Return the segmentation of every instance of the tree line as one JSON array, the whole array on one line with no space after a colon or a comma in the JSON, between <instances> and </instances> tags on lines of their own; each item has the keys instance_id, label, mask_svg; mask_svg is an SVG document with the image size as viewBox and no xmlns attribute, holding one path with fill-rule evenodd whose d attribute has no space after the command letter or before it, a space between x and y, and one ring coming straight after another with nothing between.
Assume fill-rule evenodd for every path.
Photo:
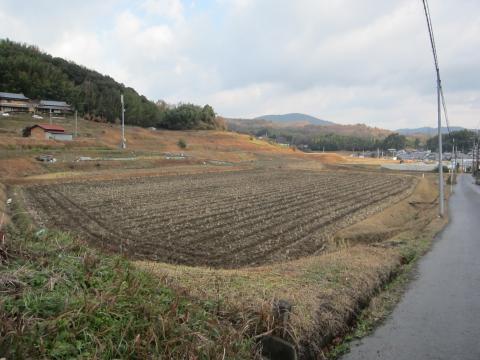
<instances>
[{"instance_id":1,"label":"tree line","mask_svg":"<svg viewBox=\"0 0 480 360\"><path fill-rule=\"evenodd\" d=\"M468 153L473 147L474 141L479 141L477 133L467 129L452 132L449 134L442 134L442 143L443 151L452 151L454 142L458 150L464 153ZM427 148L433 151L438 151L438 135L432 137L427 140Z\"/></svg>"},{"instance_id":2,"label":"tree line","mask_svg":"<svg viewBox=\"0 0 480 360\"><path fill-rule=\"evenodd\" d=\"M0 92L24 93L28 98L66 101L84 117L101 121L114 122L120 117L121 111L120 94L124 93L125 101L125 120L127 124L148 127L152 126L178 130L187 129L213 129L218 127L214 110L211 106L207 105L203 107L191 104L181 104L177 106L165 106L160 101L158 105L139 94L132 88L117 82L112 78L61 58L55 57L40 51L37 47L18 43L5 39L0 39Z\"/></svg>"},{"instance_id":3,"label":"tree line","mask_svg":"<svg viewBox=\"0 0 480 360\"><path fill-rule=\"evenodd\" d=\"M408 146L414 146L414 140L406 137L397 133L393 133L383 137L346 135L337 133L330 131L324 133L322 126L311 126L307 128L296 127L279 128L270 127L238 126L239 122L230 122L228 125L230 130L246 133L260 137L264 137L275 140L280 143L287 143L291 145L309 149L313 151L351 151L360 150L371 151L393 149L402 149Z\"/></svg>"}]
</instances>

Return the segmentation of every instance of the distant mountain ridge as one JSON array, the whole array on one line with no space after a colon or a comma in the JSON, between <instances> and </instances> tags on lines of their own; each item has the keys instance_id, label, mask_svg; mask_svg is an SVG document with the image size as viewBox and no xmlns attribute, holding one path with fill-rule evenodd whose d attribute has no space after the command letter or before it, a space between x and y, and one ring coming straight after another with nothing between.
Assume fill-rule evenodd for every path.
<instances>
[{"instance_id":1,"label":"distant mountain ridge","mask_svg":"<svg viewBox=\"0 0 480 360\"><path fill-rule=\"evenodd\" d=\"M436 129L438 128L428 127L421 127L419 128L407 128L395 130L395 132L399 133L399 134L408 136L418 134L427 135L431 137L436 135L438 130ZM466 128L460 127L459 127L453 126L455 127L450 127L450 132L463 130ZM443 135L444 134L448 133L448 128L446 127L442 127L441 131Z\"/></svg>"},{"instance_id":2,"label":"distant mountain ridge","mask_svg":"<svg viewBox=\"0 0 480 360\"><path fill-rule=\"evenodd\" d=\"M322 126L327 125L335 125L335 123L333 122L317 118L313 116L301 113L290 113L286 114L270 115L265 115L254 118L256 120L263 120L282 123L307 123L313 125L318 125Z\"/></svg>"}]
</instances>

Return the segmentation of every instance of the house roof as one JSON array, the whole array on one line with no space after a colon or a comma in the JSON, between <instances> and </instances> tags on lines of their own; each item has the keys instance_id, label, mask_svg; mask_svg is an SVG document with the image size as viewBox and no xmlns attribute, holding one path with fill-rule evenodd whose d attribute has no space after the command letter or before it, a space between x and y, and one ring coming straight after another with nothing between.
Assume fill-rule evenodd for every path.
<instances>
[{"instance_id":1,"label":"house roof","mask_svg":"<svg viewBox=\"0 0 480 360\"><path fill-rule=\"evenodd\" d=\"M33 126L30 128L38 127L44 130L44 131L53 132L61 132L61 133L65 132L65 129L62 127L58 125L48 124L37 124Z\"/></svg>"},{"instance_id":2,"label":"house roof","mask_svg":"<svg viewBox=\"0 0 480 360\"><path fill-rule=\"evenodd\" d=\"M29 100L29 98L25 97L23 93L16 93L0 92L0 98L14 99L17 100Z\"/></svg>"},{"instance_id":3,"label":"house roof","mask_svg":"<svg viewBox=\"0 0 480 360\"><path fill-rule=\"evenodd\" d=\"M69 105L64 101L60 101L44 100L40 100L39 105L42 106L48 106L65 107L69 107Z\"/></svg>"}]
</instances>

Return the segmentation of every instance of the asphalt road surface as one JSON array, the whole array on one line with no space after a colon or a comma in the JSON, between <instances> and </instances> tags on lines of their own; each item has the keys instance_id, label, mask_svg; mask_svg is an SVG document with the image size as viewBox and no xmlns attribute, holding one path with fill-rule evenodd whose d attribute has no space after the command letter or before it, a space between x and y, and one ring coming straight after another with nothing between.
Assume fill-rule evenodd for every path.
<instances>
[{"instance_id":1,"label":"asphalt road surface","mask_svg":"<svg viewBox=\"0 0 480 360\"><path fill-rule=\"evenodd\" d=\"M416 279L412 282L400 302L391 315L372 335L352 344L351 352L344 356L341 360L372 360L376 359L409 360L480 360L480 186L474 185L472 176L466 174L460 176L449 203L450 222L444 230L436 239L431 251L419 261Z\"/></svg>"}]
</instances>

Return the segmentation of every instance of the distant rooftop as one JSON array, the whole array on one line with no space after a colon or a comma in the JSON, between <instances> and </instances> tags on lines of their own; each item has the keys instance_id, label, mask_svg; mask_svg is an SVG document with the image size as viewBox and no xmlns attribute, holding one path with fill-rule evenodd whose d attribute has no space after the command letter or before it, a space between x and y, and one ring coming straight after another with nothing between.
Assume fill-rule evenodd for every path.
<instances>
[{"instance_id":1,"label":"distant rooftop","mask_svg":"<svg viewBox=\"0 0 480 360\"><path fill-rule=\"evenodd\" d=\"M0 98L12 99L19 100L29 100L29 98L25 97L23 93L16 93L0 92Z\"/></svg>"},{"instance_id":2,"label":"distant rooftop","mask_svg":"<svg viewBox=\"0 0 480 360\"><path fill-rule=\"evenodd\" d=\"M39 105L48 106L58 106L62 107L64 106L68 107L69 105L64 101L60 101L44 100L40 100L40 101Z\"/></svg>"}]
</instances>

